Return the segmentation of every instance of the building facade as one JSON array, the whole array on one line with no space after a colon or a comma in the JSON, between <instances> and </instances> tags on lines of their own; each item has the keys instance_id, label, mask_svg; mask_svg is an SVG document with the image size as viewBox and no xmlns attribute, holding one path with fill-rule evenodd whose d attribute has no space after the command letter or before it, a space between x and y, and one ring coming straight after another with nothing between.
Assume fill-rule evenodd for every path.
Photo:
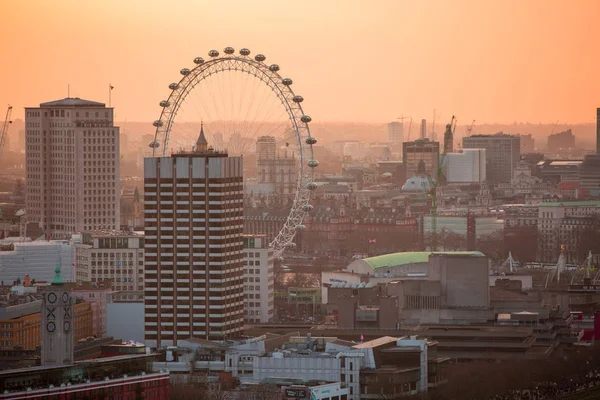
<instances>
[{"instance_id":1,"label":"building facade","mask_svg":"<svg viewBox=\"0 0 600 400\"><path fill-rule=\"evenodd\" d=\"M178 340L193 337L211 340L221 340L241 335L243 324L243 181L242 157L229 157L227 153L207 149L206 140L202 131L194 151L174 153L171 157L146 158L144 171L145 181L145 310L145 331L146 345L155 348L176 345Z\"/></svg>"},{"instance_id":2,"label":"building facade","mask_svg":"<svg viewBox=\"0 0 600 400\"><path fill-rule=\"evenodd\" d=\"M250 323L265 323L273 320L274 310L274 266L273 249L269 247L267 240L266 235L244 235L244 300L245 320Z\"/></svg>"},{"instance_id":3,"label":"building facade","mask_svg":"<svg viewBox=\"0 0 600 400\"><path fill-rule=\"evenodd\" d=\"M98 283L108 281L112 282L112 289L116 291L144 291L144 234L140 232L108 231L83 232L81 244L76 245L76 255L77 283L87 282Z\"/></svg>"},{"instance_id":4,"label":"building facade","mask_svg":"<svg viewBox=\"0 0 600 400\"><path fill-rule=\"evenodd\" d=\"M99 338L107 337L107 303L108 297L113 291L111 287L112 286L112 282L108 280L107 281L94 283L87 282L79 284L73 289L71 291L72 296L77 299L90 303L93 311L93 331L95 336Z\"/></svg>"},{"instance_id":5,"label":"building facade","mask_svg":"<svg viewBox=\"0 0 600 400\"><path fill-rule=\"evenodd\" d=\"M281 152L277 150L277 144L274 136L262 136L257 139L256 146L257 162L258 180L259 184L270 185L277 195L291 195L295 193L296 185L296 161L292 152L286 149Z\"/></svg>"},{"instance_id":6,"label":"building facade","mask_svg":"<svg viewBox=\"0 0 600 400\"><path fill-rule=\"evenodd\" d=\"M425 173L431 176L436 176L437 170L439 165L440 151L440 146L439 142L433 142L427 139L410 142L403 142L403 161L405 169L405 175L408 179L417 173L419 163L422 159L425 165Z\"/></svg>"},{"instance_id":7,"label":"building facade","mask_svg":"<svg viewBox=\"0 0 600 400\"><path fill-rule=\"evenodd\" d=\"M520 137L516 135L510 135L499 133L492 135L474 135L463 138L463 149L471 149L480 148L486 150L486 174L487 180L493 183L507 183L511 181L517 163L520 159Z\"/></svg>"},{"instance_id":8,"label":"building facade","mask_svg":"<svg viewBox=\"0 0 600 400\"><path fill-rule=\"evenodd\" d=\"M577 202L545 202L540 204L538 215L538 259L544 262L557 262L559 256L561 252L561 246L566 258L566 262L571 262L578 263L582 261L577 258L579 241L581 240L581 230L593 225L593 218L597 218L600 214L600 201L581 201Z\"/></svg>"},{"instance_id":9,"label":"building facade","mask_svg":"<svg viewBox=\"0 0 600 400\"><path fill-rule=\"evenodd\" d=\"M534 146L535 140L530 133L526 135L520 135L521 149L521 154L529 154L534 153Z\"/></svg>"},{"instance_id":10,"label":"building facade","mask_svg":"<svg viewBox=\"0 0 600 400\"><path fill-rule=\"evenodd\" d=\"M446 154L443 167L445 172L446 181L450 183L472 183L486 181L486 149L465 149L460 153L452 153Z\"/></svg>"},{"instance_id":11,"label":"building facade","mask_svg":"<svg viewBox=\"0 0 600 400\"><path fill-rule=\"evenodd\" d=\"M75 267L75 251L74 246L68 243L56 241L48 241L12 242L8 240L0 241L0 280L5 284L9 284L28 274L32 280L50 282L54 275L54 268L58 265L61 269L61 274L66 282L75 282L76 278Z\"/></svg>"},{"instance_id":12,"label":"building facade","mask_svg":"<svg viewBox=\"0 0 600 400\"><path fill-rule=\"evenodd\" d=\"M402 143L403 141L403 126L402 122L395 121L393 122L388 123L387 127L388 137L388 142L393 143Z\"/></svg>"},{"instance_id":13,"label":"building facade","mask_svg":"<svg viewBox=\"0 0 600 400\"><path fill-rule=\"evenodd\" d=\"M581 164L579 172L580 174L580 182L585 195L589 197L600 198L600 154L593 155L587 155Z\"/></svg>"},{"instance_id":14,"label":"building facade","mask_svg":"<svg viewBox=\"0 0 600 400\"><path fill-rule=\"evenodd\" d=\"M99 400L108 399L130 399L169 400L170 378L169 372L154 372L151 367L153 355L129 355L91 359L78 362L76 366L71 365L67 366L51 367L41 366L0 371L0 399L13 400L19 400L23 399L34 400L58 399L62 400L79 399Z\"/></svg>"},{"instance_id":15,"label":"building facade","mask_svg":"<svg viewBox=\"0 0 600 400\"><path fill-rule=\"evenodd\" d=\"M572 133L571 129L554 134L548 136L548 142L547 146L549 152L555 153L559 152L563 150L567 150L575 147L575 137Z\"/></svg>"},{"instance_id":16,"label":"building facade","mask_svg":"<svg viewBox=\"0 0 600 400\"><path fill-rule=\"evenodd\" d=\"M99 229L117 229L120 223L119 194L120 159L119 140L119 128L113 125L113 108L107 108L105 104L76 98L66 98L59 100L40 104L40 108L26 108L26 171L27 193L26 208L28 221L40 223L45 233L56 238L68 237L70 233Z\"/></svg>"}]
</instances>

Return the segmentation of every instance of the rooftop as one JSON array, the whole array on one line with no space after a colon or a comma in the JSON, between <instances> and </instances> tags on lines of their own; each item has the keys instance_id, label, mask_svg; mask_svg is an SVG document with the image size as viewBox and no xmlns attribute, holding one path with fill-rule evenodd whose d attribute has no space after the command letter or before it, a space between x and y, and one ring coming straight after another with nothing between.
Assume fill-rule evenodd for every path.
<instances>
[{"instance_id":1,"label":"rooftop","mask_svg":"<svg viewBox=\"0 0 600 400\"><path fill-rule=\"evenodd\" d=\"M384 336L379 338L358 344L354 345L353 347L354 349L371 348L377 347L386 344L398 341L400 339L396 337L386 336Z\"/></svg>"},{"instance_id":2,"label":"rooftop","mask_svg":"<svg viewBox=\"0 0 600 400\"><path fill-rule=\"evenodd\" d=\"M60 107L64 108L79 107L94 107L103 108L107 106L103 103L87 100L78 98L72 98L68 97L63 99L42 103L41 102L40 107Z\"/></svg>"},{"instance_id":3,"label":"rooftop","mask_svg":"<svg viewBox=\"0 0 600 400\"><path fill-rule=\"evenodd\" d=\"M382 268L401 265L417 263L427 263L430 255L434 254L433 252L402 252L398 253L394 253L362 259L366 262L374 269ZM452 255L473 256L484 257L485 255L478 251L450 251L448 252L435 252L435 254L445 255Z\"/></svg>"},{"instance_id":4,"label":"rooftop","mask_svg":"<svg viewBox=\"0 0 600 400\"><path fill-rule=\"evenodd\" d=\"M600 207L600 200L590 200L588 201L584 201L550 202L543 202L538 206L543 207L558 207L562 206L567 207Z\"/></svg>"}]
</instances>

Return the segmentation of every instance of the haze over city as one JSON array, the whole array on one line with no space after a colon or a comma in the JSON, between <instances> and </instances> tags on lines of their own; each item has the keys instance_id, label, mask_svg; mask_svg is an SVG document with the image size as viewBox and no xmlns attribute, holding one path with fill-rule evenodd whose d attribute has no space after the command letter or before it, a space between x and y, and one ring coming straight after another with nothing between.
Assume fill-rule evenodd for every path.
<instances>
[{"instance_id":1,"label":"haze over city","mask_svg":"<svg viewBox=\"0 0 600 400\"><path fill-rule=\"evenodd\" d=\"M507 1L418 1L398 0L366 2L357 0L285 2L277 1L178 1L173 3L157 0L85 2L68 0L60 1L1 2L0 47L4 61L0 67L3 80L0 104L10 103L15 107L14 118L23 118L23 106L35 106L46 99L66 97L68 84L72 96L108 101L107 84L113 84L112 105L117 107L117 120L151 121L157 118L157 103L167 92L167 84L197 55L204 56L206 49L233 46L263 53L282 68L282 74L293 77L315 122L386 122L402 115L431 119L434 108L438 110L438 121L447 121L454 113L462 124L474 119L481 123L543 122L584 123L593 122L593 105L600 102L600 77L597 73L600 56L594 49L600 30L595 17L600 14L600 3L593 0L567 2L555 0Z\"/></svg>"},{"instance_id":2,"label":"haze over city","mask_svg":"<svg viewBox=\"0 0 600 400\"><path fill-rule=\"evenodd\" d=\"M0 400L138 400L579 400L600 398L600 146L599 1L385 0L361 1L174 0L0 1L0 37L2 89L0 93Z\"/></svg>"}]
</instances>

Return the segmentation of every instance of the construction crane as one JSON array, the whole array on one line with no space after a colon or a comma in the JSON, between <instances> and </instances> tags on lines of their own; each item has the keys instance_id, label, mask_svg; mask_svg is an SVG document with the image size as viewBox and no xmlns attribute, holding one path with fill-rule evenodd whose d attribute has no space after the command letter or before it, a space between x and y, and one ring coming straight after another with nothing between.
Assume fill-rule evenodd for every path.
<instances>
[{"instance_id":1,"label":"construction crane","mask_svg":"<svg viewBox=\"0 0 600 400\"><path fill-rule=\"evenodd\" d=\"M410 141L410 135L412 123L412 117L408 116L403 116L396 118L401 121L403 127L404 125L404 119L410 119L409 128L408 134L407 141Z\"/></svg>"},{"instance_id":2,"label":"construction crane","mask_svg":"<svg viewBox=\"0 0 600 400\"><path fill-rule=\"evenodd\" d=\"M0 159L1 161L2 152L6 142L7 133L8 131L8 127L12 122L10 119L11 114L12 110L12 106L9 105L7 110L6 112L6 116L3 124L2 129L0 132Z\"/></svg>"},{"instance_id":3,"label":"construction crane","mask_svg":"<svg viewBox=\"0 0 600 400\"><path fill-rule=\"evenodd\" d=\"M472 132L474 126L475 120L473 120L470 126L466 129L465 136L469 136L473 133Z\"/></svg>"}]
</instances>

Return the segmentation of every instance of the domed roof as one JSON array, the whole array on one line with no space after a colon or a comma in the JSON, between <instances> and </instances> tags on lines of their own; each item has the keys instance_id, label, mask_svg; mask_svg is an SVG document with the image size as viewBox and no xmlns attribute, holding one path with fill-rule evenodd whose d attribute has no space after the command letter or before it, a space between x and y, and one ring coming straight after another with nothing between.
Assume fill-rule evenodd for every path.
<instances>
[{"instance_id":1,"label":"domed roof","mask_svg":"<svg viewBox=\"0 0 600 400\"><path fill-rule=\"evenodd\" d=\"M401 189L404 192L429 192L431 188L431 185L427 176L422 174L420 174L412 177L407 180Z\"/></svg>"}]
</instances>

